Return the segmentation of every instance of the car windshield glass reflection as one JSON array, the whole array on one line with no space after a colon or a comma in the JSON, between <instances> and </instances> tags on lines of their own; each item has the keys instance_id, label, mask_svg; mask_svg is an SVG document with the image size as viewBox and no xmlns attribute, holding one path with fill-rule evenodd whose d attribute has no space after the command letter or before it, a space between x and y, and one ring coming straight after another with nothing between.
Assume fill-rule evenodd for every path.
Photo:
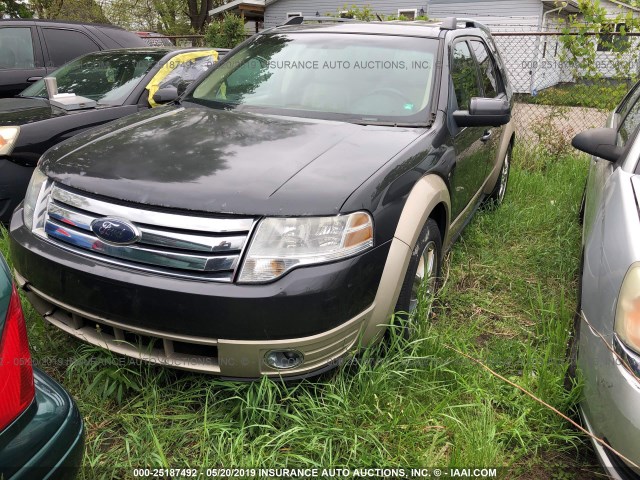
<instances>
[{"instance_id":1,"label":"car windshield glass reflection","mask_svg":"<svg viewBox=\"0 0 640 480\"><path fill-rule=\"evenodd\" d=\"M103 105L122 105L141 80L160 59L165 56L165 52L143 53L135 53L101 53L86 55L67 64L49 75L56 78L59 93L71 93L92 99ZM39 80L19 95L26 97L47 97L46 87L43 80Z\"/></svg>"},{"instance_id":2,"label":"car windshield glass reflection","mask_svg":"<svg viewBox=\"0 0 640 480\"><path fill-rule=\"evenodd\" d=\"M240 50L208 75L186 100L219 108L237 108L311 117L369 121L424 122L428 117L425 112L431 99L437 41L432 39L363 35L350 35L347 43L340 35L303 33L286 35L263 35Z\"/></svg>"}]
</instances>

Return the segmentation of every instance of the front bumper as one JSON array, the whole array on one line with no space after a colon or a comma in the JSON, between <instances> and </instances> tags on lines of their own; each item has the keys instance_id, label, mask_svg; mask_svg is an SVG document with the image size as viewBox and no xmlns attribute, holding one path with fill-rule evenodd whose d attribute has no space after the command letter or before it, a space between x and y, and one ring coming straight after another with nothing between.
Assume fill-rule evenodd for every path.
<instances>
[{"instance_id":1,"label":"front bumper","mask_svg":"<svg viewBox=\"0 0 640 480\"><path fill-rule=\"evenodd\" d=\"M49 322L82 340L130 357L193 371L209 372L226 377L257 378L261 376L298 376L311 375L331 365L357 344L360 335L368 325L374 310L374 301L389 249L387 243L356 257L333 263L296 269L274 283L262 285L225 284L166 276L115 266L78 255L32 235L24 226L18 209L11 223L11 252L19 283L38 312ZM304 361L299 367L277 371L264 363L265 354L271 350L297 350L303 354Z\"/></svg>"},{"instance_id":2,"label":"front bumper","mask_svg":"<svg viewBox=\"0 0 640 480\"><path fill-rule=\"evenodd\" d=\"M38 478L57 479L74 479L81 464L84 447L84 430L82 418L72 398L61 386L43 372L34 367L34 378L36 390L36 397L34 403L6 429L0 435L0 477L13 480L29 480Z\"/></svg>"},{"instance_id":3,"label":"front bumper","mask_svg":"<svg viewBox=\"0 0 640 480\"><path fill-rule=\"evenodd\" d=\"M586 428L594 435L605 440L610 446L636 464L640 464L640 389L640 383L621 363L600 337L593 332L583 318L581 319L578 364L584 380L584 394L581 406L581 413ZM640 471L635 470L614 454L594 441L594 448L601 464L609 476L615 479L640 479Z\"/></svg>"}]
</instances>

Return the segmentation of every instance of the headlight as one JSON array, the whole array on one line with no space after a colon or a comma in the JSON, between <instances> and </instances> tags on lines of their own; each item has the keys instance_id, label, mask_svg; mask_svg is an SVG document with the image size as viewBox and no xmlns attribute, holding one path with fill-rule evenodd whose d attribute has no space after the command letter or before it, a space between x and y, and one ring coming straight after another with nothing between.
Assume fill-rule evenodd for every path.
<instances>
[{"instance_id":1,"label":"headlight","mask_svg":"<svg viewBox=\"0 0 640 480\"><path fill-rule=\"evenodd\" d=\"M0 127L0 155L10 155L13 149L19 134L20 128L18 127Z\"/></svg>"},{"instance_id":2,"label":"headlight","mask_svg":"<svg viewBox=\"0 0 640 480\"><path fill-rule=\"evenodd\" d=\"M29 184L24 201L23 210L23 218L25 224L29 230L33 230L34 224L34 218L36 215L36 209L40 195L47 179L47 177L38 167L34 171Z\"/></svg>"},{"instance_id":3,"label":"headlight","mask_svg":"<svg viewBox=\"0 0 640 480\"><path fill-rule=\"evenodd\" d=\"M331 261L350 256L370 248L373 244L373 224L371 216L364 212L357 212L348 215L326 217L268 218L261 221L250 246L239 277L239 282L249 283L270 281L279 277L294 267Z\"/></svg>"},{"instance_id":4,"label":"headlight","mask_svg":"<svg viewBox=\"0 0 640 480\"><path fill-rule=\"evenodd\" d=\"M617 304L615 324L615 331L620 339L630 348L639 353L640 353L640 264L634 264L626 274L620 293Z\"/></svg>"}]
</instances>

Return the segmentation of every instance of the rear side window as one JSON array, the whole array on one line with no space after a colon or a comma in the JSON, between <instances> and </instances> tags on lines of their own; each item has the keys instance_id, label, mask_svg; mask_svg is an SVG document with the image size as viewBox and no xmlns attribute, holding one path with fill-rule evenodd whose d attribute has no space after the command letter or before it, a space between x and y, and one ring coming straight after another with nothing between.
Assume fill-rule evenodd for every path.
<instances>
[{"instance_id":1,"label":"rear side window","mask_svg":"<svg viewBox=\"0 0 640 480\"><path fill-rule=\"evenodd\" d=\"M30 69L35 68L33 45L31 33L31 29L22 27L7 27L5 28L0 28L0 69Z\"/></svg>"},{"instance_id":2,"label":"rear side window","mask_svg":"<svg viewBox=\"0 0 640 480\"><path fill-rule=\"evenodd\" d=\"M485 97L494 98L498 95L499 89L495 67L485 44L479 41L475 41L471 40L470 44L473 50L480 69L480 78Z\"/></svg>"},{"instance_id":3,"label":"rear side window","mask_svg":"<svg viewBox=\"0 0 640 480\"><path fill-rule=\"evenodd\" d=\"M472 97L481 97L478 83L476 63L473 58L466 42L460 42L455 44L453 49L451 74L456 97L459 110L469 110L470 101Z\"/></svg>"},{"instance_id":4,"label":"rear side window","mask_svg":"<svg viewBox=\"0 0 640 480\"><path fill-rule=\"evenodd\" d=\"M48 66L58 67L79 56L94 51L100 50L100 47L87 36L79 31L47 28L43 28L43 32L48 51L51 64Z\"/></svg>"}]
</instances>

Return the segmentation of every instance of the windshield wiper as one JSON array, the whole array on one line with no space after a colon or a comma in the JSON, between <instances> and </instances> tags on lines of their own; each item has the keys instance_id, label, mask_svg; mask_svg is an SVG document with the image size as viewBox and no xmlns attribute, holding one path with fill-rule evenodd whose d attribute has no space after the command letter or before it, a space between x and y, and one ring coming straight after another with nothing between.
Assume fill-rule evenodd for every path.
<instances>
[{"instance_id":1,"label":"windshield wiper","mask_svg":"<svg viewBox=\"0 0 640 480\"><path fill-rule=\"evenodd\" d=\"M428 128L432 126L432 123L427 122L423 123L410 123L396 122L370 121L358 119L356 120L350 120L347 122L359 125L368 126L383 126L405 128Z\"/></svg>"}]
</instances>

